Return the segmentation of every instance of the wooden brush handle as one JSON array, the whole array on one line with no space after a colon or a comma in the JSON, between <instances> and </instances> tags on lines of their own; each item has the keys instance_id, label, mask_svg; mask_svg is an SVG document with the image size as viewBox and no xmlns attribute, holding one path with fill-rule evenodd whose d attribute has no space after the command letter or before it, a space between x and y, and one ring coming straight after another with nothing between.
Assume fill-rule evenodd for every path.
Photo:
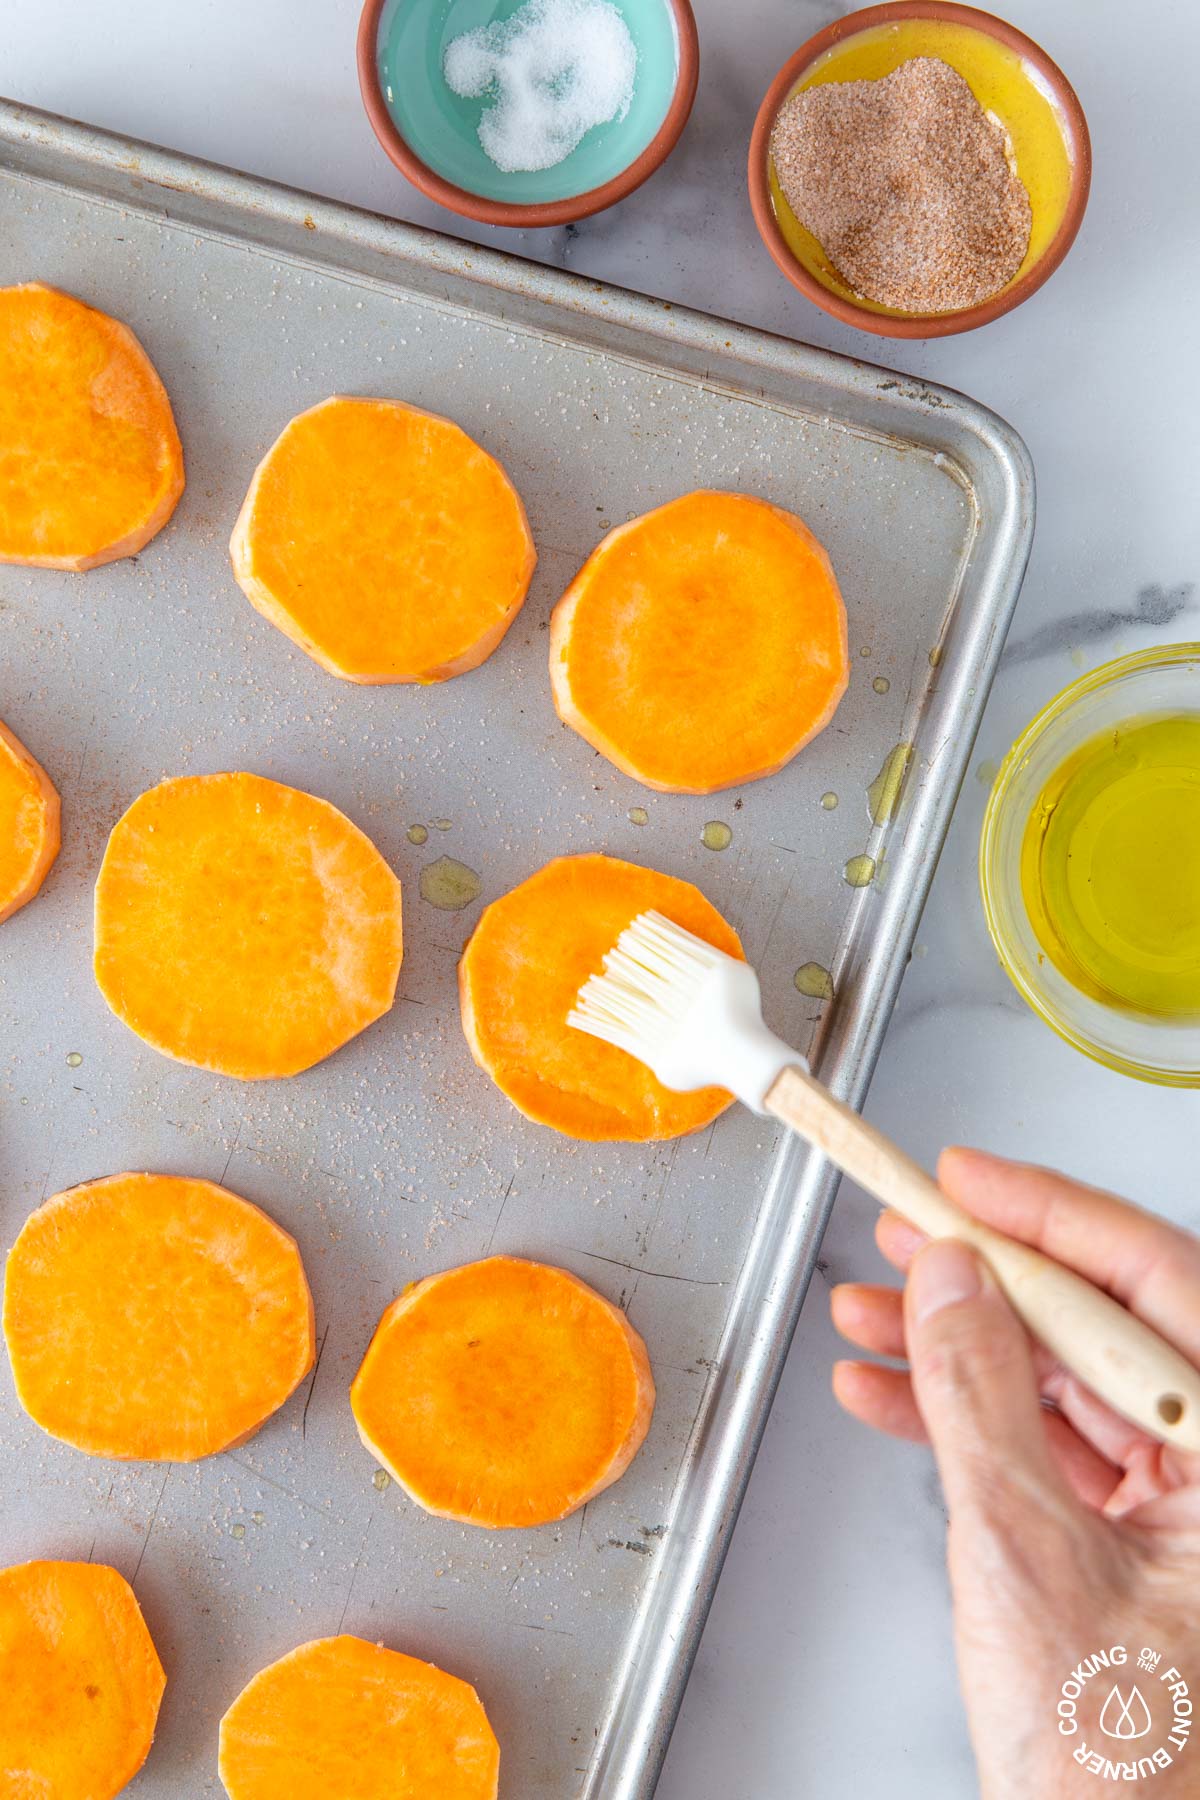
<instances>
[{"instance_id":1,"label":"wooden brush handle","mask_svg":"<svg viewBox=\"0 0 1200 1800\"><path fill-rule=\"evenodd\" d=\"M1200 1452L1200 1370L1118 1302L1069 1269L1028 1246L1002 1236L957 1207L918 1164L798 1066L784 1068L763 1100L766 1111L794 1130L875 1197L932 1238L953 1237L978 1249L1019 1316L1045 1347L1108 1404L1156 1438L1191 1452Z\"/></svg>"}]
</instances>

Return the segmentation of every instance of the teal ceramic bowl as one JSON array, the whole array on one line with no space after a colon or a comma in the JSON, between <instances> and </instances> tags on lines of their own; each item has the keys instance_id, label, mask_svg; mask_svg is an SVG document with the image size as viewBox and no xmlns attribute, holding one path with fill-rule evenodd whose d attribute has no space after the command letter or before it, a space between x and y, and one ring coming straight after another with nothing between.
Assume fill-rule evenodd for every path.
<instances>
[{"instance_id":1,"label":"teal ceramic bowl","mask_svg":"<svg viewBox=\"0 0 1200 1800\"><path fill-rule=\"evenodd\" d=\"M633 96L625 115L588 131L576 148L553 168L506 173L486 155L477 133L488 97L465 99L451 91L442 71L447 45L461 34L508 20L527 0L366 0L359 24L358 67L363 100L374 131L391 160L421 192L454 212L486 223L522 227L554 226L594 214L628 195L661 165L676 143L692 107L699 68L697 28L689 0L612 0L624 18L638 54Z\"/></svg>"}]
</instances>

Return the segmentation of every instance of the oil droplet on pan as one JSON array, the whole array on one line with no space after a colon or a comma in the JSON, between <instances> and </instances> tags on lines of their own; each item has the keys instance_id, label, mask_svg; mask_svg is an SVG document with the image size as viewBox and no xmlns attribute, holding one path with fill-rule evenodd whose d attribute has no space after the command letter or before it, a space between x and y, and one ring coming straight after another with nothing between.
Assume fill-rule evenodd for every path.
<instances>
[{"instance_id":1,"label":"oil droplet on pan","mask_svg":"<svg viewBox=\"0 0 1200 1800\"><path fill-rule=\"evenodd\" d=\"M628 811L627 815L630 823L640 827L648 824L648 811L642 806L632 806Z\"/></svg>"},{"instance_id":2,"label":"oil droplet on pan","mask_svg":"<svg viewBox=\"0 0 1200 1800\"><path fill-rule=\"evenodd\" d=\"M992 759L984 759L976 767L974 772L976 780L984 787L990 789L994 783L999 773L999 763Z\"/></svg>"},{"instance_id":3,"label":"oil droplet on pan","mask_svg":"<svg viewBox=\"0 0 1200 1800\"><path fill-rule=\"evenodd\" d=\"M901 741L889 752L878 774L867 789L869 815L874 825L885 825L895 815L912 755L912 746Z\"/></svg>"},{"instance_id":4,"label":"oil droplet on pan","mask_svg":"<svg viewBox=\"0 0 1200 1800\"><path fill-rule=\"evenodd\" d=\"M424 824L414 823L408 827L407 836L409 842L418 846L423 845L428 839L428 829Z\"/></svg>"},{"instance_id":5,"label":"oil droplet on pan","mask_svg":"<svg viewBox=\"0 0 1200 1800\"><path fill-rule=\"evenodd\" d=\"M245 1538L246 1530L244 1524L238 1523L232 1526L230 1534L233 1538L240 1541Z\"/></svg>"},{"instance_id":6,"label":"oil droplet on pan","mask_svg":"<svg viewBox=\"0 0 1200 1800\"><path fill-rule=\"evenodd\" d=\"M479 897L482 886L481 878L476 872L457 860L443 856L421 869L419 888L422 898L439 910L456 911L464 909Z\"/></svg>"},{"instance_id":7,"label":"oil droplet on pan","mask_svg":"<svg viewBox=\"0 0 1200 1800\"><path fill-rule=\"evenodd\" d=\"M807 962L800 966L794 973L794 985L800 993L809 997L828 1000L834 998L834 987L830 973L824 966L814 962Z\"/></svg>"},{"instance_id":8,"label":"oil droplet on pan","mask_svg":"<svg viewBox=\"0 0 1200 1800\"><path fill-rule=\"evenodd\" d=\"M862 646L859 653L862 658L868 658L872 655L872 650L870 646Z\"/></svg>"},{"instance_id":9,"label":"oil droplet on pan","mask_svg":"<svg viewBox=\"0 0 1200 1800\"><path fill-rule=\"evenodd\" d=\"M376 1489L381 1492L385 1491L390 1485L391 1478L388 1472L382 1469L378 1469L373 1476L373 1484Z\"/></svg>"},{"instance_id":10,"label":"oil droplet on pan","mask_svg":"<svg viewBox=\"0 0 1200 1800\"><path fill-rule=\"evenodd\" d=\"M875 876L876 868L875 858L864 853L853 857L845 864L844 879L852 888L863 888L869 885Z\"/></svg>"},{"instance_id":11,"label":"oil droplet on pan","mask_svg":"<svg viewBox=\"0 0 1200 1800\"><path fill-rule=\"evenodd\" d=\"M929 666L934 669L940 666L942 659L942 646L936 645L929 650L928 657Z\"/></svg>"},{"instance_id":12,"label":"oil droplet on pan","mask_svg":"<svg viewBox=\"0 0 1200 1800\"><path fill-rule=\"evenodd\" d=\"M836 809L839 803L838 795L832 791L828 791L821 796L820 804L822 808L827 811L831 811Z\"/></svg>"},{"instance_id":13,"label":"oil droplet on pan","mask_svg":"<svg viewBox=\"0 0 1200 1800\"><path fill-rule=\"evenodd\" d=\"M887 677L881 676L877 676L872 683L873 691L879 695L886 695L890 690L890 681Z\"/></svg>"},{"instance_id":14,"label":"oil droplet on pan","mask_svg":"<svg viewBox=\"0 0 1200 1800\"><path fill-rule=\"evenodd\" d=\"M720 821L710 821L704 825L701 834L701 840L705 847L712 851L722 851L728 848L733 839L733 831L727 823Z\"/></svg>"},{"instance_id":15,"label":"oil droplet on pan","mask_svg":"<svg viewBox=\"0 0 1200 1800\"><path fill-rule=\"evenodd\" d=\"M452 821L447 818L436 818L433 822L435 829L442 831L447 831L451 829Z\"/></svg>"},{"instance_id":16,"label":"oil droplet on pan","mask_svg":"<svg viewBox=\"0 0 1200 1800\"><path fill-rule=\"evenodd\" d=\"M70 1051L66 1057L66 1064L73 1069L81 1067L84 1060L82 1054L77 1051Z\"/></svg>"}]
</instances>

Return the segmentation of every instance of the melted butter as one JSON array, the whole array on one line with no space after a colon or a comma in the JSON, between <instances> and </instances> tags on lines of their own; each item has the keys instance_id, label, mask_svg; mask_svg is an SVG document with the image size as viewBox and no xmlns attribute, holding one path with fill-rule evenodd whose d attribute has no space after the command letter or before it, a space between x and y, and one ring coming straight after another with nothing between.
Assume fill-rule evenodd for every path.
<instances>
[{"instance_id":1,"label":"melted butter","mask_svg":"<svg viewBox=\"0 0 1200 1800\"><path fill-rule=\"evenodd\" d=\"M870 818L874 825L883 825L892 820L899 802L913 753L911 744L901 741L889 752L878 774L866 790Z\"/></svg>"},{"instance_id":2,"label":"melted butter","mask_svg":"<svg viewBox=\"0 0 1200 1800\"><path fill-rule=\"evenodd\" d=\"M84 1060L82 1054L77 1051L67 1053L66 1060L67 1065L72 1069L76 1069L82 1066Z\"/></svg>"},{"instance_id":3,"label":"melted butter","mask_svg":"<svg viewBox=\"0 0 1200 1800\"><path fill-rule=\"evenodd\" d=\"M848 885L854 888L864 888L870 885L876 873L876 860L868 854L863 853L850 858L844 869L844 878Z\"/></svg>"},{"instance_id":4,"label":"melted butter","mask_svg":"<svg viewBox=\"0 0 1200 1800\"><path fill-rule=\"evenodd\" d=\"M428 829L424 824L414 823L407 829L407 837L409 842L418 846L423 845L428 839Z\"/></svg>"},{"instance_id":5,"label":"melted butter","mask_svg":"<svg viewBox=\"0 0 1200 1800\"><path fill-rule=\"evenodd\" d=\"M1200 1017L1200 714L1137 718L1084 743L1050 775L1031 812L1021 845L1021 888L1029 918L1045 956L1074 987L1107 1005L1155 1017Z\"/></svg>"},{"instance_id":6,"label":"melted butter","mask_svg":"<svg viewBox=\"0 0 1200 1800\"><path fill-rule=\"evenodd\" d=\"M805 71L794 92L827 82L882 78L913 57L930 56L946 62L964 77L984 111L992 114L1006 132L1010 160L1029 193L1032 213L1030 242L1016 279L1036 262L1056 235L1067 208L1073 169L1059 115L1037 78L1016 52L971 25L914 17L848 34ZM797 260L827 288L875 312L890 313L895 310L854 294L834 271L817 239L802 226L783 195L772 163L769 169L770 194L781 231Z\"/></svg>"},{"instance_id":7,"label":"melted butter","mask_svg":"<svg viewBox=\"0 0 1200 1800\"><path fill-rule=\"evenodd\" d=\"M701 840L705 847L712 851L724 851L732 843L733 833L731 827L723 821L710 821L704 825L701 834Z\"/></svg>"},{"instance_id":8,"label":"melted butter","mask_svg":"<svg viewBox=\"0 0 1200 1800\"><path fill-rule=\"evenodd\" d=\"M628 821L638 827L648 825L648 812L644 807L634 806L628 809Z\"/></svg>"},{"instance_id":9,"label":"melted butter","mask_svg":"<svg viewBox=\"0 0 1200 1800\"><path fill-rule=\"evenodd\" d=\"M835 810L839 804L838 795L832 791L828 791L822 795L820 803L823 809L827 811Z\"/></svg>"},{"instance_id":10,"label":"melted butter","mask_svg":"<svg viewBox=\"0 0 1200 1800\"><path fill-rule=\"evenodd\" d=\"M877 676L872 683L873 691L879 695L886 695L890 690L890 680L884 676Z\"/></svg>"},{"instance_id":11,"label":"melted butter","mask_svg":"<svg viewBox=\"0 0 1200 1800\"><path fill-rule=\"evenodd\" d=\"M482 887L481 877L466 865L450 857L441 856L421 870L419 886L422 899L440 910L457 911L464 909L479 897Z\"/></svg>"}]
</instances>

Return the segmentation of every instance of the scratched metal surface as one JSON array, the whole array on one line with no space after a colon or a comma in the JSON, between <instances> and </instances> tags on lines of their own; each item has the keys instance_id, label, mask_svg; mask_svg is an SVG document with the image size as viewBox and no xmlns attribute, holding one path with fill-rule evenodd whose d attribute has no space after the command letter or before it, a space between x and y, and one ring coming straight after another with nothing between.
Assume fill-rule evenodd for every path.
<instances>
[{"instance_id":1,"label":"scratched metal surface","mask_svg":"<svg viewBox=\"0 0 1200 1800\"><path fill-rule=\"evenodd\" d=\"M471 1063L458 1025L454 963L480 909L441 913L418 897L421 867L446 853L480 871L486 902L558 852L600 848L695 880L734 921L762 972L770 1017L853 1099L868 1080L1024 566L1032 524L1032 475L1019 439L971 402L852 363L9 107L0 116L0 283L37 277L75 291L133 324L167 382L185 443L189 485L173 524L136 559L83 576L0 568L0 713L45 764L64 796L64 850L41 896L0 930L0 1231L6 1246L43 1196L127 1166L214 1176L263 1206L299 1238L315 1292L321 1353L316 1376L247 1446L196 1466L129 1466L90 1460L44 1438L17 1408L6 1363L0 1378L0 1540L4 1562L47 1555L103 1558L132 1578L170 1676L157 1744L133 1790L143 1800L215 1795L215 1724L251 1672L305 1638L346 1629L432 1659L478 1683L502 1740L504 1800L629 1800L649 1796L833 1193L829 1173L742 1111L697 1138L653 1148L577 1146L521 1120ZM91 886L109 828L129 801L163 775L245 767L329 797L370 833L405 881L407 955L395 1011L332 1060L290 1083L243 1086L172 1064L145 1047L108 1013L89 974ZM741 486L803 513L828 545L848 602L854 678L834 725L779 777L707 800L646 794L557 724L544 667L550 606L605 527L695 485ZM526 501L542 558L527 608L483 669L438 689L355 689L330 679L252 611L231 579L225 543L253 466L289 416L333 391L396 395L451 414L504 461ZM493 1536L427 1518L377 1475L353 1428L346 1391L381 1309L407 1280L496 1248L561 1262L623 1305L650 1345L660 1398L648 1444L622 1483L559 1528ZM916 745L901 812L886 832L871 830L864 789L900 740ZM798 993L792 973L810 959L834 969L839 999L828 1009ZM885 880L858 894L841 879L849 856L882 855ZM722 855L700 844L710 819L734 829Z\"/></svg>"}]
</instances>

